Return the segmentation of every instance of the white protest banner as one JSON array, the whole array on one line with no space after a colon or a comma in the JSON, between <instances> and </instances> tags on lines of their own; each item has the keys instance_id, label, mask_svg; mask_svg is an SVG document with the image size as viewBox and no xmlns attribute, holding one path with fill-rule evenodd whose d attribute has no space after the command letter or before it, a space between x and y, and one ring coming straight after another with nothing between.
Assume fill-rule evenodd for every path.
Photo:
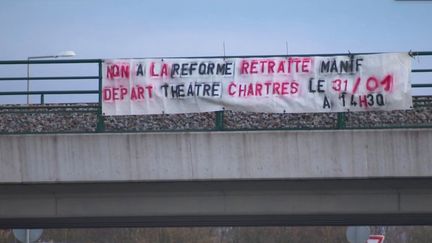
<instances>
[{"instance_id":1,"label":"white protest banner","mask_svg":"<svg viewBox=\"0 0 432 243\"><path fill-rule=\"evenodd\" d=\"M411 68L411 59L407 52L382 54L336 56L282 57L215 58L129 59L117 59L103 60L102 108L105 115L126 115L188 113L227 110L259 112L288 113L320 112L371 111L380 110L384 111L406 109L412 108L411 86L409 80Z\"/></svg>"}]
</instances>

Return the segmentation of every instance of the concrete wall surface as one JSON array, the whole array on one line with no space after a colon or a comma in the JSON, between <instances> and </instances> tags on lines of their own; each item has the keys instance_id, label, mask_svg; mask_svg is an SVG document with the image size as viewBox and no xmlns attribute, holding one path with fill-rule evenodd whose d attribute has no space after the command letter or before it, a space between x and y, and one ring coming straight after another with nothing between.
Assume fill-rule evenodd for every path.
<instances>
[{"instance_id":1,"label":"concrete wall surface","mask_svg":"<svg viewBox=\"0 0 432 243\"><path fill-rule=\"evenodd\" d=\"M196 132L150 133L82 134L25 135L0 135L0 183L83 182L202 180L271 179L359 178L404 177L432 177L432 129L388 129L382 130L261 131L251 132Z\"/></svg>"},{"instance_id":2,"label":"concrete wall surface","mask_svg":"<svg viewBox=\"0 0 432 243\"><path fill-rule=\"evenodd\" d=\"M4 184L0 185L0 228L43 227L79 227L126 226L192 226L231 225L398 225L432 224L432 179L352 179L322 180L238 181L139 182L129 183L92 183Z\"/></svg>"}]
</instances>

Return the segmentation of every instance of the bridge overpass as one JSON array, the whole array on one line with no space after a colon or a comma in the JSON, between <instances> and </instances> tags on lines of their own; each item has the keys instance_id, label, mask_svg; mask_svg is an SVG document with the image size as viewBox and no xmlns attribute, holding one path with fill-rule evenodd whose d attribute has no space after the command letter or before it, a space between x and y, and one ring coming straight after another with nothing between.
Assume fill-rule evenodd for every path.
<instances>
[{"instance_id":1,"label":"bridge overpass","mask_svg":"<svg viewBox=\"0 0 432 243\"><path fill-rule=\"evenodd\" d=\"M99 95L99 90L38 91L0 92L0 97L31 95L40 98L41 105L0 105L0 227L68 227L254 225L369 225L432 224L432 96L414 96L414 109L409 111L307 114L272 114L229 112L171 115L108 117L102 116L100 103L44 104L48 96L77 94ZM100 60L0 61L0 65L94 64L99 66L99 75L51 77L33 77L28 80L101 80ZM0 80L27 81L25 77L7 77ZM413 84L413 88L432 87L432 84ZM430 72L432 69L416 69L412 72Z\"/></svg>"},{"instance_id":2,"label":"bridge overpass","mask_svg":"<svg viewBox=\"0 0 432 243\"><path fill-rule=\"evenodd\" d=\"M0 136L0 163L2 167L0 174L0 227L117 226L242 225L281 225L398 224L430 224L432 213L432 162L432 129L385 129L379 130L210 132L136 133L6 135Z\"/></svg>"}]
</instances>

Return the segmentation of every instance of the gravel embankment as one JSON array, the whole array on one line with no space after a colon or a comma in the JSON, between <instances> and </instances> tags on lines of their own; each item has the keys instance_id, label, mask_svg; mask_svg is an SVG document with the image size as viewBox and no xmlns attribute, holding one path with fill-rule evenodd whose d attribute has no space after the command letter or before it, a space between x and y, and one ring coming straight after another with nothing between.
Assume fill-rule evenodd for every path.
<instances>
[{"instance_id":1,"label":"gravel embankment","mask_svg":"<svg viewBox=\"0 0 432 243\"><path fill-rule=\"evenodd\" d=\"M29 108L15 105L0 107L0 133L6 134L13 133L40 133L73 132L93 132L97 130L98 124L97 108L96 104L67 104L63 105L34 105ZM224 111L224 129L326 129L338 127L338 113L323 113L279 114ZM124 132L147 131L176 130L208 130L215 129L216 123L216 113L211 113L162 115L104 117L103 125L106 132ZM348 128L401 127L412 127L432 125L432 107L430 99L415 98L416 108L412 110L384 112L365 112L345 113L344 126Z\"/></svg>"}]
</instances>

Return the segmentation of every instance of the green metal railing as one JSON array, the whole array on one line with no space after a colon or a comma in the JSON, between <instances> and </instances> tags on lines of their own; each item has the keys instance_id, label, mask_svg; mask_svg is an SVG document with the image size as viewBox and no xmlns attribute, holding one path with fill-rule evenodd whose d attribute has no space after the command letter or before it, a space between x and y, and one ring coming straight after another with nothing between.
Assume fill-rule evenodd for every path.
<instances>
[{"instance_id":1,"label":"green metal railing","mask_svg":"<svg viewBox=\"0 0 432 243\"><path fill-rule=\"evenodd\" d=\"M45 104L45 96L50 95L74 95L95 94L99 97L96 109L88 109L81 111L73 111L76 112L89 112L97 114L97 121L96 132L102 132L104 129L101 103L102 77L102 59L88 59L60 60L54 59L52 60L22 60L0 61L0 66L9 65L27 65L56 64L98 64L98 76L50 76L34 77L30 76L24 77L0 77L0 81L25 81L29 82L33 80L96 80L98 83L98 90L71 90L49 91L16 91L0 92L0 96L7 96L16 95L21 96L40 95L40 104ZM65 108L69 109L76 108L82 108L83 106L41 106L34 106L30 104L17 107L5 106L1 107L0 110L6 110L10 113L9 109L18 110L23 110L17 112L36 113L48 113L59 112L58 110L52 111L54 109L60 109ZM63 112L71 112L67 110ZM90 106L86 106L87 109Z\"/></svg>"},{"instance_id":2,"label":"green metal railing","mask_svg":"<svg viewBox=\"0 0 432 243\"><path fill-rule=\"evenodd\" d=\"M68 60L64 59L60 60L54 59L52 60L22 60L0 61L0 66L11 65L36 65L47 64L51 65L64 64L97 64L97 75L71 76L49 76L27 77L0 77L0 82L5 81L25 81L29 82L33 80L60 80L64 81L83 80L94 80L98 85L98 89L92 90L66 90L52 91L48 90L40 91L0 91L0 97L5 96L39 96L41 105L29 104L24 105L20 104L4 105L0 106L0 113L47 113L64 112L68 113L72 109L76 109L72 112L84 112L95 113L97 117L95 132L105 132L105 118L102 113L102 97L101 93L102 87L102 59L80 59ZM53 95L84 95L87 94L93 94L98 96L97 102L93 105L44 105L46 96ZM301 56L327 56L354 55L375 54L377 53L335 53L333 54L312 54L290 55L273 55L251 56L222 56L200 57L185 57L188 58L237 58L260 57L278 57ZM230 130L225 127L225 111L215 112L214 130L220 131L223 130ZM337 113L336 129L346 129L347 113ZM421 52L409 52L413 57L420 56L432 56L432 52L427 51ZM413 84L412 88L432 88L432 82L424 84ZM431 73L432 69L413 69L412 73ZM415 106L417 107L425 107L429 106L427 101ZM186 58L184 57L167 57L170 58ZM430 102L432 105L432 98ZM81 110L79 108L86 108Z\"/></svg>"}]
</instances>

